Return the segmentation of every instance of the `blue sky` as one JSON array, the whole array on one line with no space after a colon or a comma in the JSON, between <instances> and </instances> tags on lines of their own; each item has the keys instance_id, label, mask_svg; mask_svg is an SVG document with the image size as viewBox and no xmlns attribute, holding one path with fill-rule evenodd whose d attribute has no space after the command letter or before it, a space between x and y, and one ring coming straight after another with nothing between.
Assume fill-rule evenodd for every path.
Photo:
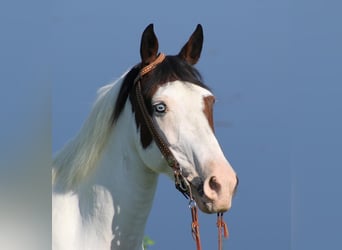
<instances>
[{"instance_id":1,"label":"blue sky","mask_svg":"<svg viewBox=\"0 0 342 250\"><path fill-rule=\"evenodd\" d=\"M253 1L169 1L165 3L161 1L84 1L74 0L50 3L28 4L5 3L2 9L0 26L4 31L1 37L1 112L5 117L2 123L1 140L12 142L0 144L4 156L1 160L2 182L9 197L20 197L16 200L21 205L23 195L30 198L19 214L35 211L32 221L47 221L37 228L38 236L49 231L50 205L41 205L50 202L49 171L48 163L50 155L58 150L77 132L90 110L98 88L115 80L139 60L139 45L142 31L150 23L154 23L161 50L168 54L176 54L200 22L204 27L204 45L201 59L197 67L217 97L215 109L216 132L223 149L240 178L240 186L231 211L225 215L232 236L225 243L225 249L311 249L341 249L342 201L341 167L342 139L342 79L341 74L342 56L341 3L337 1L281 1L275 0ZM150 249L194 249L190 231L190 212L187 208L187 201L175 190L172 182L161 176L153 208L145 231L157 244ZM200 214L201 232L204 249L216 249L215 216ZM21 185L17 195L14 183L33 183L37 184ZM25 195L27 185L34 191ZM17 151L25 155L18 160ZM30 167L25 167L27 156ZM11 207L4 206L4 210L10 211Z\"/></svg>"}]
</instances>

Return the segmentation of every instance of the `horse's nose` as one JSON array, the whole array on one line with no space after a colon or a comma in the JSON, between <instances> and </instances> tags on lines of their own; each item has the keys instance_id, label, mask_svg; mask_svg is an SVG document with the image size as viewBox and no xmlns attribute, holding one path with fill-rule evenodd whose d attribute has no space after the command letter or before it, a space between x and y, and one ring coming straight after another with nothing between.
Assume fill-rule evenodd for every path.
<instances>
[{"instance_id":1,"label":"horse's nose","mask_svg":"<svg viewBox=\"0 0 342 250\"><path fill-rule=\"evenodd\" d=\"M204 182L203 190L206 197L212 201L216 211L224 211L228 210L231 206L231 200L235 193L237 188L238 183L238 179L236 175L231 176L216 174L217 175L212 175L207 178Z\"/></svg>"}]
</instances>

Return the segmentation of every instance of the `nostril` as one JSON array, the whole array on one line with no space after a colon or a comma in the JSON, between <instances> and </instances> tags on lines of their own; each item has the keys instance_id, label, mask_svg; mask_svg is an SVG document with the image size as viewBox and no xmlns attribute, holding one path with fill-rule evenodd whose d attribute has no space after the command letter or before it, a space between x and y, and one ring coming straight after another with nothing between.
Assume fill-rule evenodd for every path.
<instances>
[{"instance_id":1,"label":"nostril","mask_svg":"<svg viewBox=\"0 0 342 250\"><path fill-rule=\"evenodd\" d=\"M213 201L217 199L219 195L219 190L221 189L221 185L218 182L218 178L214 176L210 176L212 177L207 178L204 182L203 188L204 194L206 197Z\"/></svg>"},{"instance_id":2,"label":"nostril","mask_svg":"<svg viewBox=\"0 0 342 250\"><path fill-rule=\"evenodd\" d=\"M221 186L218 182L216 177L214 176L212 176L209 181L209 185L210 189L211 189L217 192L218 194L219 190L220 192Z\"/></svg>"}]
</instances>

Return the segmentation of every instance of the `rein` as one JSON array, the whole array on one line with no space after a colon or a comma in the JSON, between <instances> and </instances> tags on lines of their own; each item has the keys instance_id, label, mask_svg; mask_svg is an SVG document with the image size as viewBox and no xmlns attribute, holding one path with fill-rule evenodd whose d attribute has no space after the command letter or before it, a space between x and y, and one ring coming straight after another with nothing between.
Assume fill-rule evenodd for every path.
<instances>
[{"instance_id":1,"label":"rein","mask_svg":"<svg viewBox=\"0 0 342 250\"><path fill-rule=\"evenodd\" d=\"M160 53L157 58L153 62L146 66L141 69L138 75L134 81L134 93L138 103L138 108L141 113L144 120L145 124L152 136L155 142L163 156L167 162L168 166L172 168L174 174L175 184L176 189L182 193L189 201L189 207L191 211L192 220L191 227L193 237L196 243L197 250L202 250L201 244L199 228L198 213L197 205L193 197L191 189L190 184L187 180L182 174L182 170L179 163L173 154L169 147L168 142L164 139L155 126L154 122L149 114L146 106L144 100L141 89L141 80L143 76L150 72L160 64L165 58L165 54ZM228 236L228 229L226 224L223 219L223 213L218 213L217 216L218 238L218 249L221 250L222 248L222 233L226 239Z\"/></svg>"}]
</instances>

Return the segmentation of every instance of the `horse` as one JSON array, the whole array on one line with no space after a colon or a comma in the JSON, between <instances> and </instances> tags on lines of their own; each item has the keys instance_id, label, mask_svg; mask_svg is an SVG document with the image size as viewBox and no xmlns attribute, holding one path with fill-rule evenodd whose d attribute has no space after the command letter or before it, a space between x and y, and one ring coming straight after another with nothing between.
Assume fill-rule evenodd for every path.
<instances>
[{"instance_id":1,"label":"horse","mask_svg":"<svg viewBox=\"0 0 342 250\"><path fill-rule=\"evenodd\" d=\"M224 155L214 133L213 108L215 98L210 89L204 84L200 73L194 66L199 60L203 43L203 30L200 23L177 55L165 55L158 52L158 41L152 23L142 33L140 48L141 61L124 74L116 81L99 89L97 98L89 115L77 135L66 144L54 157L52 165L52 249L57 250L91 250L95 249L106 250L141 250L145 227L152 204L157 185L158 174L165 174L172 179L179 178L178 187L186 195L191 195L201 211L205 213L223 213L231 208L232 201L238 182L237 175Z\"/></svg>"}]
</instances>

